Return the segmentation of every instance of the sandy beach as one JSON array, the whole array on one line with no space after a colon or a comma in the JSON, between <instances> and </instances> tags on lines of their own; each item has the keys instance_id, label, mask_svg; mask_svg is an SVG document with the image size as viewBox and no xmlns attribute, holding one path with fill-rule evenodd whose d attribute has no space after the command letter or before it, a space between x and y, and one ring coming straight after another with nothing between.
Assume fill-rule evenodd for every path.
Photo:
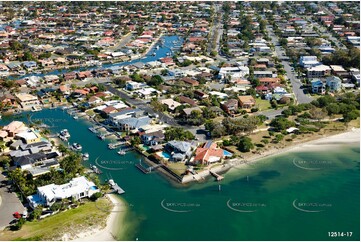
<instances>
[{"instance_id":1,"label":"sandy beach","mask_svg":"<svg viewBox=\"0 0 361 242\"><path fill-rule=\"evenodd\" d=\"M108 199L112 202L114 206L110 214L107 219L106 227L102 229L93 229L79 233L74 241L116 241L115 236L121 233L120 228L124 226L118 226L123 223L126 212L126 205L124 201L123 201L114 194L107 194Z\"/></svg>"},{"instance_id":2,"label":"sandy beach","mask_svg":"<svg viewBox=\"0 0 361 242\"><path fill-rule=\"evenodd\" d=\"M352 129L343 133L338 134L329 136L324 136L316 137L316 139L309 141L299 141L283 148L272 148L259 154L252 154L244 158L237 158L229 160L226 165L211 168L212 171L218 173L223 173L232 168L240 168L245 165L251 163L256 162L261 159L272 156L282 154L288 152L314 151L328 149L334 149L338 148L342 145L353 144L360 144L360 128L352 128ZM204 180L206 177L210 176L209 170L205 170L195 175L190 175L183 177L182 183L185 183Z\"/></svg>"}]
</instances>

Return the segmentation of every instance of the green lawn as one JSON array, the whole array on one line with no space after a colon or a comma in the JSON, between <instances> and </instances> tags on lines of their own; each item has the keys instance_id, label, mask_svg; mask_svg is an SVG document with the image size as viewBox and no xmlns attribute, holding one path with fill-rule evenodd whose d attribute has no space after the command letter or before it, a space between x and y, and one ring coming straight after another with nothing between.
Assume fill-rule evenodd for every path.
<instances>
[{"instance_id":1,"label":"green lawn","mask_svg":"<svg viewBox=\"0 0 361 242\"><path fill-rule=\"evenodd\" d=\"M258 98L256 100L256 107L258 107L259 111L263 111L271 108L271 105L269 101L267 100L265 100Z\"/></svg>"},{"instance_id":2,"label":"green lawn","mask_svg":"<svg viewBox=\"0 0 361 242\"><path fill-rule=\"evenodd\" d=\"M184 163L180 162L168 162L167 167L169 168L178 175L179 175L183 174L186 170L187 167L186 167Z\"/></svg>"},{"instance_id":3,"label":"green lawn","mask_svg":"<svg viewBox=\"0 0 361 242\"><path fill-rule=\"evenodd\" d=\"M80 231L93 226L98 226L105 227L106 223L106 219L112 206L110 202L105 198L101 198L96 202L87 202L76 209L72 209L43 219L39 221L27 222L24 225L21 230L15 232L9 231L0 232L0 237L4 240L61 240L61 237L66 233L74 235Z\"/></svg>"}]
</instances>

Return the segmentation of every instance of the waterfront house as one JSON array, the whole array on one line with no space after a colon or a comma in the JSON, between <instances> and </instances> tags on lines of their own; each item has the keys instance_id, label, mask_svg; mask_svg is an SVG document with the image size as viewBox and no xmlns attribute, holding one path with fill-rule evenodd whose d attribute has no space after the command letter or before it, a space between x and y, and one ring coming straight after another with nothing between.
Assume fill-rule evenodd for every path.
<instances>
[{"instance_id":1,"label":"waterfront house","mask_svg":"<svg viewBox=\"0 0 361 242\"><path fill-rule=\"evenodd\" d=\"M95 184L83 176L74 178L68 183L60 185L51 184L37 188L37 193L33 195L27 197L29 204L33 209L40 205L46 207L50 206L56 202L60 202L64 199L73 199L78 200L87 197L91 197L95 193L100 191L95 185Z\"/></svg>"},{"instance_id":2,"label":"waterfront house","mask_svg":"<svg viewBox=\"0 0 361 242\"><path fill-rule=\"evenodd\" d=\"M3 111L17 107L17 104L16 99L12 94L8 93L1 96L0 95L0 100L2 108Z\"/></svg>"},{"instance_id":3,"label":"waterfront house","mask_svg":"<svg viewBox=\"0 0 361 242\"><path fill-rule=\"evenodd\" d=\"M157 145L163 142L165 138L165 137L164 133L160 130L156 131L154 131L149 133L145 133L140 136L142 141L144 145L147 145L152 146Z\"/></svg>"},{"instance_id":4,"label":"waterfront house","mask_svg":"<svg viewBox=\"0 0 361 242\"><path fill-rule=\"evenodd\" d=\"M30 70L37 67L37 63L34 61L24 61L22 64L25 69Z\"/></svg>"},{"instance_id":5,"label":"waterfront house","mask_svg":"<svg viewBox=\"0 0 361 242\"><path fill-rule=\"evenodd\" d=\"M47 75L43 77L44 83L45 84L58 84L60 81L59 77L56 75Z\"/></svg>"},{"instance_id":6,"label":"waterfront house","mask_svg":"<svg viewBox=\"0 0 361 242\"><path fill-rule=\"evenodd\" d=\"M116 126L117 125L119 120L128 118L133 117L139 117L143 116L144 112L144 111L140 109L135 109L130 108L119 111L120 112L110 113L108 116L109 122Z\"/></svg>"},{"instance_id":7,"label":"waterfront house","mask_svg":"<svg viewBox=\"0 0 361 242\"><path fill-rule=\"evenodd\" d=\"M198 164L207 165L212 164L210 163L220 162L223 157L228 156L228 157L232 156L232 153L217 147L217 143L216 143L212 141L207 141L207 142L202 145L202 146L197 148L195 153L195 157L193 161L194 164Z\"/></svg>"},{"instance_id":8,"label":"waterfront house","mask_svg":"<svg viewBox=\"0 0 361 242\"><path fill-rule=\"evenodd\" d=\"M70 73L65 73L64 72L63 77L65 81L75 80L77 77L77 73L75 72L68 72Z\"/></svg>"},{"instance_id":9,"label":"waterfront house","mask_svg":"<svg viewBox=\"0 0 361 242\"><path fill-rule=\"evenodd\" d=\"M247 95L245 96L238 96L239 101L239 105L241 108L250 109L255 106L256 102L252 95Z\"/></svg>"},{"instance_id":10,"label":"waterfront house","mask_svg":"<svg viewBox=\"0 0 361 242\"><path fill-rule=\"evenodd\" d=\"M175 141L169 141L165 146L165 151L170 154L170 156L169 160L172 161L183 161L187 158L190 158L192 154L192 150L194 146L195 145L190 142L182 141L177 141L173 140Z\"/></svg>"},{"instance_id":11,"label":"waterfront house","mask_svg":"<svg viewBox=\"0 0 361 242\"><path fill-rule=\"evenodd\" d=\"M88 99L88 104L91 105L95 105L102 104L104 102L101 98L96 96L93 96Z\"/></svg>"},{"instance_id":12,"label":"waterfront house","mask_svg":"<svg viewBox=\"0 0 361 242\"><path fill-rule=\"evenodd\" d=\"M15 95L18 101L22 108L30 108L35 105L38 105L39 103L39 101L37 97L27 93L17 93Z\"/></svg>"},{"instance_id":13,"label":"waterfront house","mask_svg":"<svg viewBox=\"0 0 361 242\"><path fill-rule=\"evenodd\" d=\"M84 80L93 76L92 72L90 71L83 71L76 73L77 79L82 80Z\"/></svg>"},{"instance_id":14,"label":"waterfront house","mask_svg":"<svg viewBox=\"0 0 361 242\"><path fill-rule=\"evenodd\" d=\"M138 131L140 129L150 124L152 119L147 116L142 116L140 117L130 117L122 119L120 119L117 121L118 127L122 130L126 131L130 131L134 133Z\"/></svg>"}]
</instances>

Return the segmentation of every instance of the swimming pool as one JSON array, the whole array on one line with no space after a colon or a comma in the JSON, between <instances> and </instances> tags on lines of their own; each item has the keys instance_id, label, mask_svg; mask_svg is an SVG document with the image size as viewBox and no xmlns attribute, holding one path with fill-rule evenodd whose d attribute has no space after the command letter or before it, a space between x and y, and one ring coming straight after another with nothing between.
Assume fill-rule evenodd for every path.
<instances>
[{"instance_id":1,"label":"swimming pool","mask_svg":"<svg viewBox=\"0 0 361 242\"><path fill-rule=\"evenodd\" d=\"M226 150L224 150L223 155L226 156L230 157L234 155L230 152Z\"/></svg>"},{"instance_id":2,"label":"swimming pool","mask_svg":"<svg viewBox=\"0 0 361 242\"><path fill-rule=\"evenodd\" d=\"M163 151L161 152L161 156L167 159L168 159L172 156L168 153Z\"/></svg>"}]
</instances>

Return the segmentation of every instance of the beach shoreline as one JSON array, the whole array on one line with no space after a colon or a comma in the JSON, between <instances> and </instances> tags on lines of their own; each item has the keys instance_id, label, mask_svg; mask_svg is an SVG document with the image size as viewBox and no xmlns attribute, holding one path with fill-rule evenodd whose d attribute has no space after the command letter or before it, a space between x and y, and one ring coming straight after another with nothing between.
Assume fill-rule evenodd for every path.
<instances>
[{"instance_id":1,"label":"beach shoreline","mask_svg":"<svg viewBox=\"0 0 361 242\"><path fill-rule=\"evenodd\" d=\"M107 194L106 197L112 202L113 206L112 210L107 218L105 227L101 229L93 229L80 232L77 236L78 237L72 241L116 241L117 237L121 235L124 231L123 226L124 221L127 210L126 202L115 194Z\"/></svg>"},{"instance_id":2,"label":"beach shoreline","mask_svg":"<svg viewBox=\"0 0 361 242\"><path fill-rule=\"evenodd\" d=\"M322 150L322 149L339 147L340 145L355 144L360 144L360 128L353 128L344 132L332 135L327 136L325 135L322 137L304 142L305 141L298 141L298 142L283 148L272 148L259 154L252 154L244 158L236 158L228 160L225 164L209 169L219 174L225 174L229 171L233 169L238 169L246 165L251 163L255 163L262 159L278 155L289 153L305 151L313 151ZM184 184L197 181L206 181L207 178L211 176L209 170L204 170L195 175L190 175L183 177L182 183Z\"/></svg>"}]
</instances>

